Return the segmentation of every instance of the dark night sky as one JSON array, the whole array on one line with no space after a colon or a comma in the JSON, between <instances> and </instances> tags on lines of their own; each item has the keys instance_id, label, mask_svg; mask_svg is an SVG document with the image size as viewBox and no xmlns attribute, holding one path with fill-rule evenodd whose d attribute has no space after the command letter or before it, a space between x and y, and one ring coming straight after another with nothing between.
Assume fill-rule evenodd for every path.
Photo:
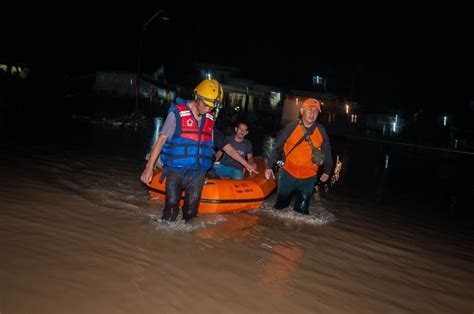
<instances>
[{"instance_id":1,"label":"dark night sky","mask_svg":"<svg viewBox=\"0 0 474 314\"><path fill-rule=\"evenodd\" d=\"M455 92L460 106L473 96L473 50L470 46L473 30L467 8L431 7L417 8L410 6L381 4L370 8L338 8L291 6L257 8L240 2L226 4L234 7L224 8L223 4L206 7L192 8L184 4L178 8L156 2L142 4L138 1L129 2L87 5L82 2L77 4L65 3L58 7L43 7L17 8L3 22L2 28L9 44L2 57L17 58L54 73L85 73L103 69L136 70L140 26L159 9L166 8L170 22L154 20L145 31L143 60L144 70L150 72L163 62L176 71L185 70L194 61L236 66L251 78L263 83L273 83L297 87L303 86L313 73L330 71L337 83L337 89L347 93L353 74L356 69L356 97L369 103L384 96L394 103L411 103L407 99L436 103L439 108Z\"/></svg>"}]
</instances>

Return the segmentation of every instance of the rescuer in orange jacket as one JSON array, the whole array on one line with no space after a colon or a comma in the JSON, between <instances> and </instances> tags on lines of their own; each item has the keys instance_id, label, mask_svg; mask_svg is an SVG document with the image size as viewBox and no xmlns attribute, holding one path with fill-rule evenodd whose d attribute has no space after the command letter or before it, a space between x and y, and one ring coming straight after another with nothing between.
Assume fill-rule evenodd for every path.
<instances>
[{"instance_id":1,"label":"rescuer in orange jacket","mask_svg":"<svg viewBox=\"0 0 474 314\"><path fill-rule=\"evenodd\" d=\"M324 171L320 178L320 182L326 182L331 174L333 163L328 135L324 127L320 124L316 122L317 117L321 110L321 104L317 99L309 98L304 101L300 111L301 115L301 119L286 126L277 138L268 165L270 168L265 170L265 174L267 179L274 175L271 167L277 161L278 157L282 155L282 167L279 173L278 196L274 208L278 210L285 208L289 206L294 195L295 201L294 210L303 214L309 214L309 203L312 193L313 187L317 180L318 166L322 166Z\"/></svg>"}]
</instances>

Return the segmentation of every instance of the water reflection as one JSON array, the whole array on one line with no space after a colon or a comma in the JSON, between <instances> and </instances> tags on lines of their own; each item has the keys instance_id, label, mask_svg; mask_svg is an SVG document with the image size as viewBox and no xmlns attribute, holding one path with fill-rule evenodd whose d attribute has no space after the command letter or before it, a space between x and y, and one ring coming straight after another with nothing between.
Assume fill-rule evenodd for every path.
<instances>
[{"instance_id":1,"label":"water reflection","mask_svg":"<svg viewBox=\"0 0 474 314\"><path fill-rule=\"evenodd\" d=\"M291 273L295 271L298 267L298 260L303 257L303 252L302 245L295 242L288 242L283 245L275 245L271 247L271 254L267 259L262 261L264 269L259 283L263 290L270 293L281 294L284 292L284 288L288 285Z\"/></svg>"},{"instance_id":2,"label":"water reflection","mask_svg":"<svg viewBox=\"0 0 474 314\"><path fill-rule=\"evenodd\" d=\"M322 201L315 203L310 216L299 215L291 210L276 213L270 210L275 200L269 200L257 211L225 215L203 215L184 227L164 227L149 218L159 217L163 204L149 199L146 189L138 180L149 137L138 138L130 132L96 130L82 131L58 145L33 145L28 141L2 145L0 168L5 184L0 185L0 313L149 313L158 312L235 313L266 313L278 306L277 312L286 313L358 312L363 313L471 313L473 298L473 246L472 227L465 233L452 233L424 228L420 219L402 214L399 200L390 198L425 192L420 198L426 203L426 218L445 219L449 213L441 211L452 201L453 219L459 222L459 209L468 204L472 207L472 160L412 151L378 149L376 145L334 138L332 142L336 155L343 156L344 165L340 180ZM376 196L374 169L383 170L386 153L391 157L380 206L359 201ZM322 226L328 219L321 219L320 212L337 213L337 221ZM406 203L411 211L417 198L409 197ZM393 204L393 212L381 206L386 203ZM358 199L341 198L353 192Z\"/></svg>"},{"instance_id":3,"label":"water reflection","mask_svg":"<svg viewBox=\"0 0 474 314\"><path fill-rule=\"evenodd\" d=\"M198 239L198 243L202 245L206 248L209 248L209 243L201 240L211 240L221 244L226 240L230 240L237 242L248 241L252 239L256 239L261 232L261 228L258 224L259 218L256 214L250 213L237 213L239 214L221 216L226 220L221 221L214 225L209 225L204 229L197 230L195 234Z\"/></svg>"},{"instance_id":4,"label":"water reflection","mask_svg":"<svg viewBox=\"0 0 474 314\"><path fill-rule=\"evenodd\" d=\"M289 281L292 272L298 269L298 260L303 257L303 244L291 241L284 241L274 244L272 240L267 237L262 233L266 229L259 216L255 213L240 213L225 216L225 221L220 221L213 226L207 225L207 228L198 230L195 233L197 238L196 242L200 247L201 250L216 250L223 253L222 245L226 245L226 248L232 250L235 244L243 244L247 248L255 247L258 251L258 255L254 261L257 272L259 286L266 292L274 294L282 294ZM310 224L314 223L314 218L302 217L295 218L294 214L285 214L292 216L289 220L298 221L306 219Z\"/></svg>"}]
</instances>

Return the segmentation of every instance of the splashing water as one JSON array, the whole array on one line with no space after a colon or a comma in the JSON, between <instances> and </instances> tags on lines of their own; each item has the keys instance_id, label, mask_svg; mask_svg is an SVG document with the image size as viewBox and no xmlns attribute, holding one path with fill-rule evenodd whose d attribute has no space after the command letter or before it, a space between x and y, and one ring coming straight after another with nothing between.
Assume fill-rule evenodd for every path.
<instances>
[{"instance_id":1,"label":"splashing water","mask_svg":"<svg viewBox=\"0 0 474 314\"><path fill-rule=\"evenodd\" d=\"M157 230L168 231L174 231L193 232L198 230L202 230L214 226L227 220L228 219L221 215L204 215L200 216L189 223L186 223L182 218L182 212L180 211L176 221L169 221L161 219L161 215L153 214L148 215Z\"/></svg>"},{"instance_id":2,"label":"splashing water","mask_svg":"<svg viewBox=\"0 0 474 314\"><path fill-rule=\"evenodd\" d=\"M154 119L154 123L155 127L154 131L150 144L149 150L150 152L153 146L156 142L159 136L163 122L163 119L160 117L155 117Z\"/></svg>"},{"instance_id":3,"label":"splashing water","mask_svg":"<svg viewBox=\"0 0 474 314\"><path fill-rule=\"evenodd\" d=\"M155 117L154 120L155 127L153 135L151 139L149 147L148 152L145 157L145 160L149 160L152 148L158 139L161 129L163 123L163 119L160 117ZM159 162L157 159L157 163Z\"/></svg>"},{"instance_id":4,"label":"splashing water","mask_svg":"<svg viewBox=\"0 0 474 314\"><path fill-rule=\"evenodd\" d=\"M268 136L266 137L265 137L263 141L262 156L266 158L270 158L272 152L275 144L275 138Z\"/></svg>"}]
</instances>

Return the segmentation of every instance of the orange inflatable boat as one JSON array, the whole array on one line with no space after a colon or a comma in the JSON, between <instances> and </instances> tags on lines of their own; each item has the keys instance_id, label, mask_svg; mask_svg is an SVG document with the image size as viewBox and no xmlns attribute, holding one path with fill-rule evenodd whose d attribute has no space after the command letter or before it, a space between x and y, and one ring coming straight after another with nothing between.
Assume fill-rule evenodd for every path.
<instances>
[{"instance_id":1,"label":"orange inflatable boat","mask_svg":"<svg viewBox=\"0 0 474 314\"><path fill-rule=\"evenodd\" d=\"M264 200L276 187L276 182L273 178L266 180L264 173L266 166L266 160L262 157L255 157L254 160L256 162L258 174L240 180L224 179L206 179L203 189L200 204L198 208L198 213L221 213L250 210L255 209L262 205ZM161 184L159 180L162 173L162 169L156 169L149 187L149 192L152 197L165 201L165 197L166 177Z\"/></svg>"}]
</instances>

